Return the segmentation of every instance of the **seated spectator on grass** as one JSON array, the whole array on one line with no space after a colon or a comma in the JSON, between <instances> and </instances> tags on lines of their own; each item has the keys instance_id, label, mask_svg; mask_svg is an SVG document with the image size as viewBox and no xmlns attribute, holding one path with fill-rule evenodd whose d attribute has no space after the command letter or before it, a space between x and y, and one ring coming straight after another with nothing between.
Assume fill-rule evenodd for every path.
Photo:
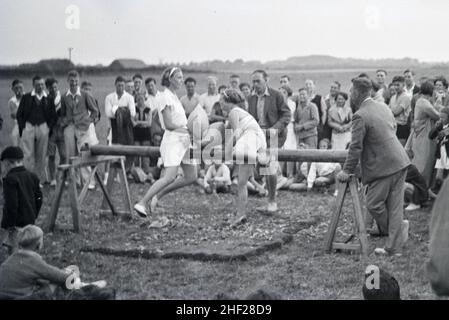
<instances>
[{"instance_id":1,"label":"seated spectator on grass","mask_svg":"<svg viewBox=\"0 0 449 320\"><path fill-rule=\"evenodd\" d=\"M375 267L375 266L371 266L366 269L365 274L364 284L362 290L363 296L365 300L400 300L400 288L398 283L396 279L385 271L377 267L378 273L374 273L370 267ZM376 275L379 279L375 279Z\"/></svg>"},{"instance_id":2,"label":"seated spectator on grass","mask_svg":"<svg viewBox=\"0 0 449 320\"><path fill-rule=\"evenodd\" d=\"M44 259L37 253L43 248L43 232L39 227L32 225L28 225L19 231L18 238L19 249L6 260L0 267L0 299L100 299L110 299L115 297L115 292L103 287L107 284L103 281L90 284L82 283L78 276L72 272L73 269L60 269L45 262Z\"/></svg>"},{"instance_id":3,"label":"seated spectator on grass","mask_svg":"<svg viewBox=\"0 0 449 320\"><path fill-rule=\"evenodd\" d=\"M311 191L313 187L325 187L335 183L335 190L334 195L337 195L338 187L338 183L336 180L336 176L341 170L341 165L338 163L329 163L313 162L310 167L307 179L307 191ZM322 139L319 144L319 149L324 150L329 150L330 144L328 139Z\"/></svg>"},{"instance_id":4,"label":"seated spectator on grass","mask_svg":"<svg viewBox=\"0 0 449 320\"><path fill-rule=\"evenodd\" d=\"M206 174L204 178L204 187L207 194L214 193L229 193L231 185L231 179L230 170L227 165L222 162L218 160L214 160L211 165L208 169Z\"/></svg>"},{"instance_id":5,"label":"seated spectator on grass","mask_svg":"<svg viewBox=\"0 0 449 320\"><path fill-rule=\"evenodd\" d=\"M423 204L428 200L429 195L428 191L428 187L424 178L420 173L418 169L412 164L408 167L407 172L404 197L405 195L405 203L409 203L408 204L404 211L411 211L415 210L420 209Z\"/></svg>"}]
</instances>

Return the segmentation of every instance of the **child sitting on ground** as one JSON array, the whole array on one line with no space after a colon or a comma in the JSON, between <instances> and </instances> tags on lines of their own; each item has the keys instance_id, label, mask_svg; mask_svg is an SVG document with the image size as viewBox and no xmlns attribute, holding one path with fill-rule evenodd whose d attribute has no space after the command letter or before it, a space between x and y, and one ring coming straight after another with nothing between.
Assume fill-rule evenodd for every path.
<instances>
[{"instance_id":1,"label":"child sitting on ground","mask_svg":"<svg viewBox=\"0 0 449 320\"><path fill-rule=\"evenodd\" d=\"M229 193L231 186L231 179L230 170L227 165L223 163L219 160L213 160L212 165L208 169L206 174L204 178L204 187L207 194L216 193Z\"/></svg>"},{"instance_id":2,"label":"child sitting on ground","mask_svg":"<svg viewBox=\"0 0 449 320\"><path fill-rule=\"evenodd\" d=\"M17 233L18 229L27 225L35 223L42 205L42 193L37 175L27 170L23 165L24 154L20 147L9 146L1 153L1 159L6 176L3 179L3 192L4 200L3 215L1 223L1 228L7 230L8 234L3 242L3 246L5 246L10 254L14 251L17 246Z\"/></svg>"},{"instance_id":3,"label":"child sitting on ground","mask_svg":"<svg viewBox=\"0 0 449 320\"><path fill-rule=\"evenodd\" d=\"M32 225L28 225L19 231L18 236L18 241L19 249L10 256L0 267L0 299L97 299L114 299L115 293L113 289L103 288L107 285L104 280L89 284L81 282L78 274L74 273L73 268L60 269L54 266L47 264L38 253L43 248L43 232L39 227Z\"/></svg>"},{"instance_id":4,"label":"child sitting on ground","mask_svg":"<svg viewBox=\"0 0 449 320\"><path fill-rule=\"evenodd\" d=\"M341 170L341 165L338 163L329 163L313 162L310 167L307 179L307 191L311 191L313 187L323 187L328 186L335 183L335 189L334 194L337 195L338 185L338 181L336 181L336 176ZM328 139L322 139L319 144L319 149L326 150L330 148L330 143Z\"/></svg>"}]
</instances>

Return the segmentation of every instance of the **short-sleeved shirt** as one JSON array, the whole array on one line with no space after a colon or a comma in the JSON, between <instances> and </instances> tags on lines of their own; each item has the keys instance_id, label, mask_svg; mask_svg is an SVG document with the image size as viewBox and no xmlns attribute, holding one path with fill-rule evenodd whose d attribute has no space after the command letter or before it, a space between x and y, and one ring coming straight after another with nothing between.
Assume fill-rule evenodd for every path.
<instances>
[{"instance_id":1,"label":"short-sleeved shirt","mask_svg":"<svg viewBox=\"0 0 449 320\"><path fill-rule=\"evenodd\" d=\"M160 122L163 129L167 132L172 132L166 129L162 113L166 109L164 108L170 107L170 116L172 121L176 126L183 127L187 128L187 118L183 107L178 97L168 89L163 90L157 98L157 102Z\"/></svg>"},{"instance_id":2,"label":"short-sleeved shirt","mask_svg":"<svg viewBox=\"0 0 449 320\"><path fill-rule=\"evenodd\" d=\"M220 100L220 94L210 95L208 93L204 93L200 98L200 102L203 107L206 111L207 115L210 116L214 104Z\"/></svg>"}]
</instances>

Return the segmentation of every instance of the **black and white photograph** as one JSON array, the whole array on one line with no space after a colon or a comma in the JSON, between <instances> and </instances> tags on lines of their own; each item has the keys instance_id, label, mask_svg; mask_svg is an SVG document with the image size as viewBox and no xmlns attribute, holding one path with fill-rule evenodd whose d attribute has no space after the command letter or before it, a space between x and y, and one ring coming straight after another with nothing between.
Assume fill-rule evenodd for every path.
<instances>
[{"instance_id":1,"label":"black and white photograph","mask_svg":"<svg viewBox=\"0 0 449 320\"><path fill-rule=\"evenodd\" d=\"M0 300L125 300L172 301L164 309L165 315L182 318L229 318L250 316L269 319L282 313L279 301L330 300L446 300L449 292L449 42L447 38L449 2L444 0L279 0L129 0L0 0Z\"/></svg>"}]
</instances>

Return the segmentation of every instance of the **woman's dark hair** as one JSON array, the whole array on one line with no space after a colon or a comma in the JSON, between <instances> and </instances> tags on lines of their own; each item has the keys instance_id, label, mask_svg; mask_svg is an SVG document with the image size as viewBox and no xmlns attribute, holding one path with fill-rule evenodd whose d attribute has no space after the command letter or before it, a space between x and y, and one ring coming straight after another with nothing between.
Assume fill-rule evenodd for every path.
<instances>
[{"instance_id":1,"label":"woman's dark hair","mask_svg":"<svg viewBox=\"0 0 449 320\"><path fill-rule=\"evenodd\" d=\"M150 82L154 82L152 83L156 84L156 80L154 78L150 77L145 80L145 85L148 85Z\"/></svg>"},{"instance_id":2,"label":"woman's dark hair","mask_svg":"<svg viewBox=\"0 0 449 320\"><path fill-rule=\"evenodd\" d=\"M223 93L223 98L225 102L235 104L242 108L245 108L245 98L241 92L235 89L234 89L228 88L230 89L226 89Z\"/></svg>"},{"instance_id":3,"label":"woman's dark hair","mask_svg":"<svg viewBox=\"0 0 449 320\"><path fill-rule=\"evenodd\" d=\"M239 89L242 91L244 87L249 87L247 88L251 89L251 85L249 83L243 82L239 85Z\"/></svg>"},{"instance_id":4,"label":"woman's dark hair","mask_svg":"<svg viewBox=\"0 0 449 320\"><path fill-rule=\"evenodd\" d=\"M293 92L291 88L289 87L291 86L285 85L284 85L280 87L280 89L284 89L287 93L287 96L290 97L292 96Z\"/></svg>"},{"instance_id":5,"label":"woman's dark hair","mask_svg":"<svg viewBox=\"0 0 449 320\"><path fill-rule=\"evenodd\" d=\"M335 99L336 101L338 98L338 96L342 96L345 100L346 102L348 99L348 94L344 92L340 91L336 94Z\"/></svg>"},{"instance_id":6,"label":"woman's dark hair","mask_svg":"<svg viewBox=\"0 0 449 320\"><path fill-rule=\"evenodd\" d=\"M24 83L20 80L17 79L13 80L11 87L12 88L18 84L22 84Z\"/></svg>"},{"instance_id":7,"label":"woman's dark hair","mask_svg":"<svg viewBox=\"0 0 449 320\"><path fill-rule=\"evenodd\" d=\"M161 77L161 85L168 88L170 85L170 80L177 71L181 71L181 69L177 67L169 67L164 70Z\"/></svg>"},{"instance_id":8,"label":"woman's dark hair","mask_svg":"<svg viewBox=\"0 0 449 320\"><path fill-rule=\"evenodd\" d=\"M227 88L227 86L225 85L221 85L219 86L217 91L219 92L223 89L226 90Z\"/></svg>"},{"instance_id":9,"label":"woman's dark hair","mask_svg":"<svg viewBox=\"0 0 449 320\"><path fill-rule=\"evenodd\" d=\"M443 85L447 90L449 86L447 79L443 76L439 76L437 77L436 77L434 81L434 85L436 85L437 82L442 82Z\"/></svg>"},{"instance_id":10,"label":"woman's dark hair","mask_svg":"<svg viewBox=\"0 0 449 320\"><path fill-rule=\"evenodd\" d=\"M424 95L427 95L432 96L434 89L434 85L433 83L429 81L425 81L421 86L420 89L420 93Z\"/></svg>"},{"instance_id":11,"label":"woman's dark hair","mask_svg":"<svg viewBox=\"0 0 449 320\"><path fill-rule=\"evenodd\" d=\"M184 82L185 85L187 85L187 83L193 83L195 86L197 82L196 81L193 77L188 77Z\"/></svg>"}]
</instances>

